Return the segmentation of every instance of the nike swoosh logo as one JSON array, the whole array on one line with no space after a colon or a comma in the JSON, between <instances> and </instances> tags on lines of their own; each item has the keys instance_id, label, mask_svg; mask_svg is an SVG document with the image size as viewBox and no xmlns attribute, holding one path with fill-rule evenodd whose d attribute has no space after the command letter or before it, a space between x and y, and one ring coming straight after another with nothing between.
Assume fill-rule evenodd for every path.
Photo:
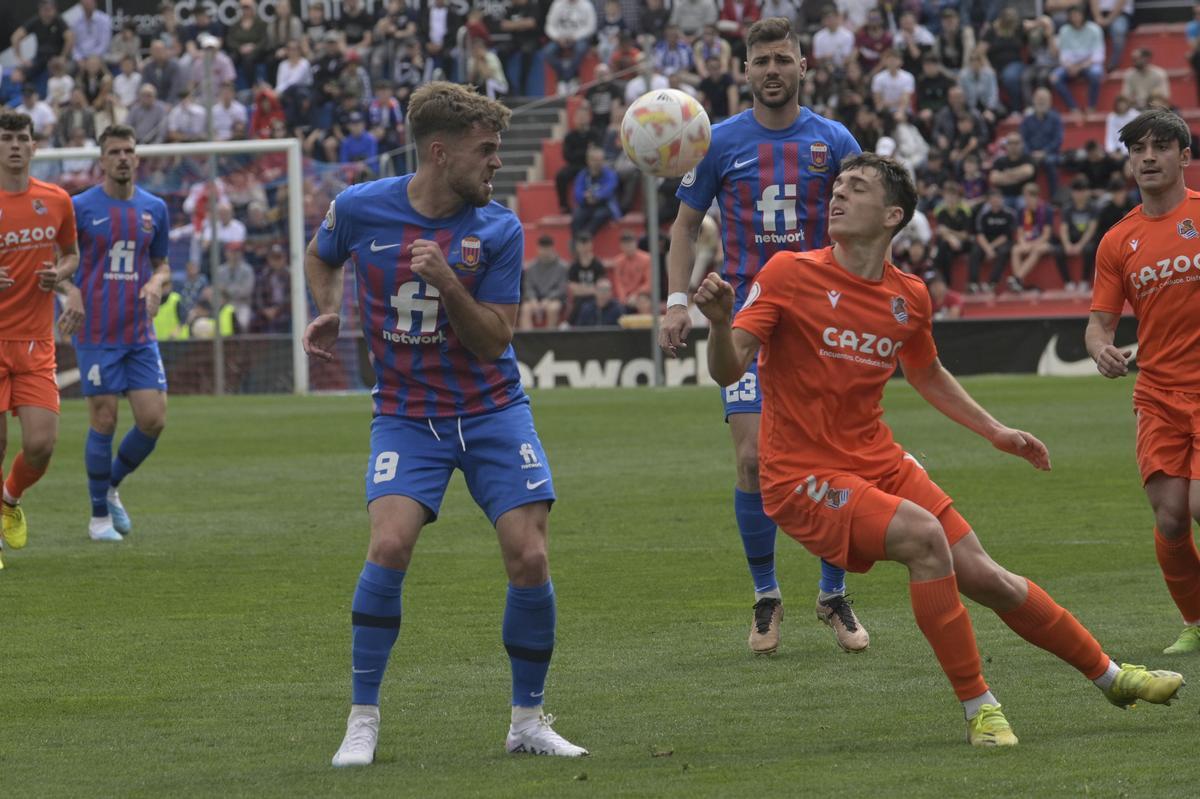
<instances>
[{"instance_id":1,"label":"nike swoosh logo","mask_svg":"<svg viewBox=\"0 0 1200 799\"><path fill-rule=\"evenodd\" d=\"M106 218L93 218L92 223L93 226L98 226L109 222L110 220Z\"/></svg>"},{"instance_id":2,"label":"nike swoosh logo","mask_svg":"<svg viewBox=\"0 0 1200 799\"><path fill-rule=\"evenodd\" d=\"M1037 370L1038 376L1058 376L1062 377L1077 376L1092 376L1098 374L1095 363L1090 357L1072 361L1064 361L1057 353L1058 335L1051 338L1039 359ZM1136 359L1139 345L1135 343L1118 347L1123 350L1132 350L1133 354L1128 363L1132 364Z\"/></svg>"},{"instance_id":3,"label":"nike swoosh logo","mask_svg":"<svg viewBox=\"0 0 1200 799\"><path fill-rule=\"evenodd\" d=\"M544 696L544 689L543 691L535 692L530 692L530 696L534 698L538 698Z\"/></svg>"},{"instance_id":4,"label":"nike swoosh logo","mask_svg":"<svg viewBox=\"0 0 1200 799\"><path fill-rule=\"evenodd\" d=\"M370 244L370 249L373 253L402 246L402 243L398 243L383 245L378 245L374 239Z\"/></svg>"},{"instance_id":5,"label":"nike swoosh logo","mask_svg":"<svg viewBox=\"0 0 1200 799\"><path fill-rule=\"evenodd\" d=\"M735 160L733 167L737 169L750 165L758 161L758 157L756 157L745 161Z\"/></svg>"},{"instance_id":6,"label":"nike swoosh logo","mask_svg":"<svg viewBox=\"0 0 1200 799\"><path fill-rule=\"evenodd\" d=\"M545 478L536 482L528 480L526 482L526 488L529 490L534 490L548 482L549 478Z\"/></svg>"},{"instance_id":7,"label":"nike swoosh logo","mask_svg":"<svg viewBox=\"0 0 1200 799\"><path fill-rule=\"evenodd\" d=\"M361 674L372 673L378 670L376 669L367 669L363 670L357 669L352 667L352 673L357 674Z\"/></svg>"}]
</instances>

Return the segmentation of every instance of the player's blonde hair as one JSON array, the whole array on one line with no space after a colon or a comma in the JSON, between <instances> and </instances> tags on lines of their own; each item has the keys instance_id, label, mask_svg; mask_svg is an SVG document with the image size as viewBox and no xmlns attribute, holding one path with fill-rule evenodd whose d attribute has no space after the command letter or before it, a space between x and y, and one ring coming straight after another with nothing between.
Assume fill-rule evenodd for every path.
<instances>
[{"instance_id":1,"label":"player's blonde hair","mask_svg":"<svg viewBox=\"0 0 1200 799\"><path fill-rule=\"evenodd\" d=\"M472 128L478 126L490 131L499 133L507 128L512 113L510 109L498 102L476 93L472 87L443 81L435 81L421 87L411 94L408 110L408 126L420 148L431 138L439 134L458 137L469 133Z\"/></svg>"}]
</instances>

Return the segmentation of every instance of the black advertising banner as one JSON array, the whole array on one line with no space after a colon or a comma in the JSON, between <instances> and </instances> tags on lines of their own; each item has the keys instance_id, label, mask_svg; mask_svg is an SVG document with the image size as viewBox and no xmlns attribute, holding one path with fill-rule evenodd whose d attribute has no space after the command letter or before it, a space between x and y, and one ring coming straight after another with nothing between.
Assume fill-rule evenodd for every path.
<instances>
[{"instance_id":1,"label":"black advertising banner","mask_svg":"<svg viewBox=\"0 0 1200 799\"><path fill-rule=\"evenodd\" d=\"M934 332L942 361L953 374L1021 373L1054 376L1085 376L1097 374L1083 344L1086 319L952 320L935 323ZM513 342L525 387L540 389L579 388L628 388L653 385L653 351L648 330L603 329L517 333ZM226 384L230 393L290 393L292 389L291 340L285 336L248 336L225 341ZM171 392L180 394L211 393L213 385L213 349L211 341L185 341L160 344ZM330 366L311 361L311 388L316 391L352 391L369 389L375 380L362 338L343 338L338 361ZM694 331L682 358L664 360L666 386L713 385L706 371L706 331ZM65 397L79 396L79 374L71 345L58 345L59 381ZM1119 324L1115 343L1136 350L1136 322L1127 316Z\"/></svg>"}]
</instances>

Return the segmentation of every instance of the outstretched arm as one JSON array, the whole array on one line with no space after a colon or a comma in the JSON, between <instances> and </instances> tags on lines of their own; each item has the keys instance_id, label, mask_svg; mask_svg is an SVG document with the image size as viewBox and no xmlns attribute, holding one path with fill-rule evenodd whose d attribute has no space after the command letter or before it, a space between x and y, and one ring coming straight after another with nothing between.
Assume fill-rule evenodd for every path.
<instances>
[{"instance_id":1,"label":"outstretched arm","mask_svg":"<svg viewBox=\"0 0 1200 799\"><path fill-rule=\"evenodd\" d=\"M1120 315L1106 312L1092 311L1085 334L1085 342L1088 353L1096 361L1098 372L1108 378L1122 377L1128 373L1128 362L1132 356L1132 350L1121 350L1113 345L1116 330Z\"/></svg>"},{"instance_id":2,"label":"outstretched arm","mask_svg":"<svg viewBox=\"0 0 1200 799\"><path fill-rule=\"evenodd\" d=\"M954 377L944 367L936 357L928 366L921 369L905 369L905 377L924 399L946 416L991 442L996 449L1027 459L1037 470L1050 471L1050 459L1046 446L1030 433L1003 425L974 400Z\"/></svg>"}]
</instances>

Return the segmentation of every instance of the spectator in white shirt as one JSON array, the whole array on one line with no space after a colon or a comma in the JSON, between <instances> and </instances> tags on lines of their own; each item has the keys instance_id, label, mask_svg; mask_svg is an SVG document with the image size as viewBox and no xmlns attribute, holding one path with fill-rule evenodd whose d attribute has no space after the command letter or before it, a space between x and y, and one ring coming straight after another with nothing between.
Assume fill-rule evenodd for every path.
<instances>
[{"instance_id":1,"label":"spectator in white shirt","mask_svg":"<svg viewBox=\"0 0 1200 799\"><path fill-rule=\"evenodd\" d=\"M626 84L624 95L625 104L630 105L639 97L649 91L670 88L670 83L668 78L658 72L655 67L654 62L644 54L639 57L639 70L637 75Z\"/></svg>"},{"instance_id":2,"label":"spectator in white shirt","mask_svg":"<svg viewBox=\"0 0 1200 799\"><path fill-rule=\"evenodd\" d=\"M1106 115L1104 150L1111 156L1123 160L1127 157L1128 151L1126 146L1120 139L1119 131L1141 113L1132 106L1129 99L1123 95L1118 95L1114 100L1113 110Z\"/></svg>"},{"instance_id":3,"label":"spectator in white shirt","mask_svg":"<svg viewBox=\"0 0 1200 799\"><path fill-rule=\"evenodd\" d=\"M870 83L876 109L909 112L911 108L912 95L915 89L915 79L912 74L900 68L901 56L898 51L890 49L883 56L884 69L877 73Z\"/></svg>"},{"instance_id":4,"label":"spectator in white shirt","mask_svg":"<svg viewBox=\"0 0 1200 799\"><path fill-rule=\"evenodd\" d=\"M1087 111L1095 112L1104 75L1105 48L1103 31L1096 23L1085 20L1083 6L1073 6L1068 13L1068 22L1057 33L1057 43L1060 55L1060 65L1053 74L1052 83L1067 107L1078 115L1079 107L1068 85L1069 81L1084 77L1088 83Z\"/></svg>"},{"instance_id":5,"label":"spectator in white shirt","mask_svg":"<svg viewBox=\"0 0 1200 799\"><path fill-rule=\"evenodd\" d=\"M833 6L826 8L822 18L823 27L813 35L812 54L817 63L828 66L833 72L841 71L852 57L855 49L855 38L853 32L843 25L841 15Z\"/></svg>"},{"instance_id":6,"label":"spectator in white shirt","mask_svg":"<svg viewBox=\"0 0 1200 799\"><path fill-rule=\"evenodd\" d=\"M574 90L581 64L591 45L591 40L597 30L597 14L591 0L553 0L546 17L545 32L550 41L543 49L544 58L554 71L559 82L559 93L564 94Z\"/></svg>"},{"instance_id":7,"label":"spectator in white shirt","mask_svg":"<svg viewBox=\"0 0 1200 799\"><path fill-rule=\"evenodd\" d=\"M248 121L248 113L245 106L235 99L234 88L233 84L227 83L221 86L217 101L213 106L212 113L214 138L219 141L227 141L233 139L235 128L245 131Z\"/></svg>"},{"instance_id":8,"label":"spectator in white shirt","mask_svg":"<svg viewBox=\"0 0 1200 799\"><path fill-rule=\"evenodd\" d=\"M276 93L281 95L293 86L311 86L313 82L313 76L311 64L302 54L302 49L298 40L290 40L286 46L286 57L278 66L275 88Z\"/></svg>"},{"instance_id":9,"label":"spectator in white shirt","mask_svg":"<svg viewBox=\"0 0 1200 799\"><path fill-rule=\"evenodd\" d=\"M126 56L121 59L120 68L120 73L113 78L113 92L119 101L127 108L132 107L138 98L138 94L142 81L142 76L137 70L133 58Z\"/></svg>"},{"instance_id":10,"label":"spectator in white shirt","mask_svg":"<svg viewBox=\"0 0 1200 799\"><path fill-rule=\"evenodd\" d=\"M193 92L190 87L185 89L177 104L167 115L167 137L169 142L190 142L201 141L207 138L207 127L206 112L203 106L195 101Z\"/></svg>"},{"instance_id":11,"label":"spectator in white shirt","mask_svg":"<svg viewBox=\"0 0 1200 799\"><path fill-rule=\"evenodd\" d=\"M23 101L15 110L31 117L35 134L41 134L48 138L53 134L57 119L55 111L44 101L40 100L36 88L32 82L27 82L23 88Z\"/></svg>"},{"instance_id":12,"label":"spectator in white shirt","mask_svg":"<svg viewBox=\"0 0 1200 799\"><path fill-rule=\"evenodd\" d=\"M70 28L74 35L73 59L78 63L90 56L106 56L112 37L112 21L110 16L96 9L96 0L79 0L82 14Z\"/></svg>"}]
</instances>

